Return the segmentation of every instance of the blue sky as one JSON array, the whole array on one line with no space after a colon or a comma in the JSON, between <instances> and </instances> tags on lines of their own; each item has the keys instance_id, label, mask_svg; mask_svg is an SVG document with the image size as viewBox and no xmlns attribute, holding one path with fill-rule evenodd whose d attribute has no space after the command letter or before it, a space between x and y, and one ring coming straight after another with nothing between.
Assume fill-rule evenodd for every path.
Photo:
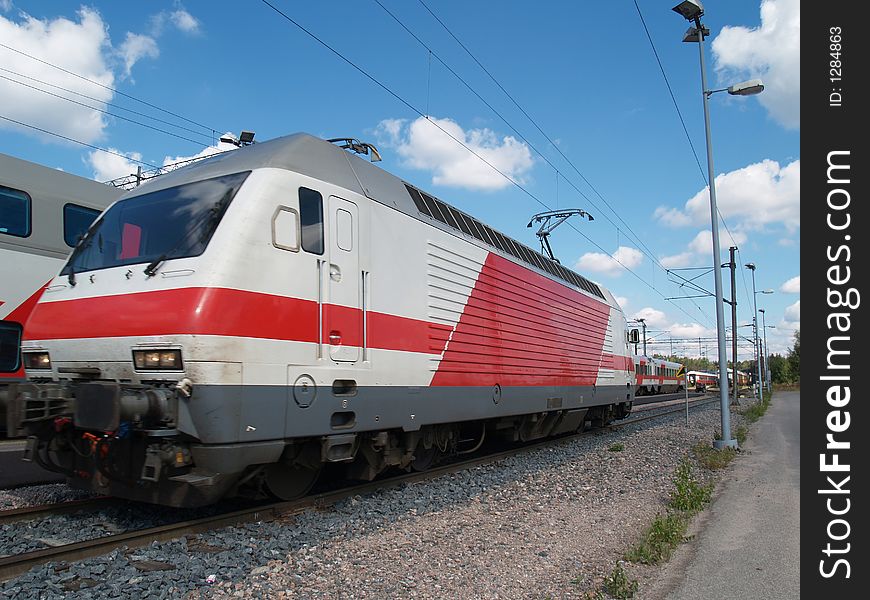
<instances>
[{"instance_id":1,"label":"blue sky","mask_svg":"<svg viewBox=\"0 0 870 600\"><path fill-rule=\"evenodd\" d=\"M534 247L534 229L525 228L531 214L552 208L582 207L596 220L572 220L555 231L550 240L560 261L612 289L629 317L645 316L653 340L694 339L692 343L675 342L674 350L695 355L701 350L715 356L715 334L714 299L666 300L686 293L670 281L665 268L712 266L704 132L697 45L681 43L688 23L670 9L675 0L638 2L701 164L695 160L633 0L597 5L585 2L499 3L423 0L339 0L328 2L269 1L393 92L398 99L259 0L127 3L0 0L0 115L157 166L201 153L225 132L255 131L258 141L300 131L324 137L354 137L376 144L383 157L381 166ZM757 263L756 289L776 291L757 298L766 311L770 351L785 352L800 321L799 1L795 0L709 1L704 21L712 35L705 46L709 84L716 88L759 76L766 84L763 95L743 98L714 93L710 101L719 206L728 228L720 224L724 263L732 234L742 263ZM0 119L0 152L104 181L133 171L136 163ZM751 320L752 274L744 268L737 276L740 323ZM39 88L176 134L159 132L32 89ZM448 131L505 174L506 179L441 131ZM45 63L82 75L107 87L66 74ZM712 274L698 280L712 291ZM668 353L669 342L651 348Z\"/></svg>"}]
</instances>

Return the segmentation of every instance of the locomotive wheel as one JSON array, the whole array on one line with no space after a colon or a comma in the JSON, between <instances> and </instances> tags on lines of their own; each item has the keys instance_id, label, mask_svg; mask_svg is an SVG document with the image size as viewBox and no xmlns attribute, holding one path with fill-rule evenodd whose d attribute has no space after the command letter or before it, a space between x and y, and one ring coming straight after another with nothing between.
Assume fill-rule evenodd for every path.
<instances>
[{"instance_id":1,"label":"locomotive wheel","mask_svg":"<svg viewBox=\"0 0 870 600\"><path fill-rule=\"evenodd\" d=\"M281 463L272 463L265 469L265 482L269 491L281 500L291 500L299 498L309 492L316 482L321 470L319 465L315 468L296 465L288 465Z\"/></svg>"},{"instance_id":2,"label":"locomotive wheel","mask_svg":"<svg viewBox=\"0 0 870 600\"><path fill-rule=\"evenodd\" d=\"M409 464L413 470L418 472L427 470L432 467L439 455L439 451L435 445L432 445L429 449L425 449L421 443L415 451L413 461Z\"/></svg>"}]
</instances>

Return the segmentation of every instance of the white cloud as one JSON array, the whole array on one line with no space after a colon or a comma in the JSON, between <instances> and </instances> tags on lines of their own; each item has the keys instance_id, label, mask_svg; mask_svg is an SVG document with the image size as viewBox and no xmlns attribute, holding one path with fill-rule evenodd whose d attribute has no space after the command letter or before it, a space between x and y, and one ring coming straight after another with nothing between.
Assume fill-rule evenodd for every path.
<instances>
[{"instance_id":1,"label":"white cloud","mask_svg":"<svg viewBox=\"0 0 870 600\"><path fill-rule=\"evenodd\" d=\"M516 182L522 183L534 164L529 147L511 136L500 137L488 128L465 130L449 118L441 119L420 117L408 124L403 120L389 119L380 122L376 130L382 144L394 146L407 167L432 171L432 184L478 190L498 190L511 185L510 181L496 171L493 167ZM461 141L468 149L456 142Z\"/></svg>"},{"instance_id":2,"label":"white cloud","mask_svg":"<svg viewBox=\"0 0 870 600\"><path fill-rule=\"evenodd\" d=\"M783 325L796 329L800 327L800 299L793 304L789 306L785 309L783 320Z\"/></svg>"},{"instance_id":3,"label":"white cloud","mask_svg":"<svg viewBox=\"0 0 870 600\"><path fill-rule=\"evenodd\" d=\"M113 152L125 155L121 156L99 151L90 152L87 157L87 161L93 169L95 180L103 182L118 178L127 176L136 173L138 164L133 161L142 161L142 155L137 152L123 153L115 148L108 148Z\"/></svg>"},{"instance_id":4,"label":"white cloud","mask_svg":"<svg viewBox=\"0 0 870 600\"><path fill-rule=\"evenodd\" d=\"M629 304L629 299L625 297L620 296L616 296L615 299L620 307L624 311L627 307Z\"/></svg>"},{"instance_id":5,"label":"white cloud","mask_svg":"<svg viewBox=\"0 0 870 600\"><path fill-rule=\"evenodd\" d=\"M661 257L659 261L664 268L672 269L673 268L679 268L691 266L695 261L695 254L692 252L684 252L674 255Z\"/></svg>"},{"instance_id":6,"label":"white cloud","mask_svg":"<svg viewBox=\"0 0 870 600\"><path fill-rule=\"evenodd\" d=\"M762 0L760 14L761 23L758 27L726 26L712 42L715 64L721 81L731 83L747 77L754 78L759 77L764 81L765 89L758 99L774 119L787 128L800 128L800 0Z\"/></svg>"},{"instance_id":7,"label":"white cloud","mask_svg":"<svg viewBox=\"0 0 870 600\"><path fill-rule=\"evenodd\" d=\"M0 8L3 12L7 12L11 10L13 6L12 1L13 0L0 0Z\"/></svg>"},{"instance_id":8,"label":"white cloud","mask_svg":"<svg viewBox=\"0 0 870 600\"><path fill-rule=\"evenodd\" d=\"M173 24L180 30L187 33L198 33L200 29L200 25L199 21L184 9L179 9L174 11L170 14L170 18Z\"/></svg>"},{"instance_id":9,"label":"white cloud","mask_svg":"<svg viewBox=\"0 0 870 600\"><path fill-rule=\"evenodd\" d=\"M17 81L56 93L55 89L33 80L37 80L94 98L88 102L103 110L112 99L116 76L112 68L122 62L122 77L128 77L134 65L144 57L156 57L160 51L152 38L127 32L125 41L117 48L112 45L107 25L94 8L82 7L73 20L62 17L40 20L20 10L13 20L0 15L0 39L9 46L45 62L39 62L16 52L4 50L3 68L33 79L20 78L7 72L6 76ZM0 79L0 90L5 116L86 143L94 143L102 138L108 123L102 113L5 79ZM56 142L56 138L0 120L0 128L17 130ZM86 78L80 78L53 68L49 63Z\"/></svg>"},{"instance_id":10,"label":"white cloud","mask_svg":"<svg viewBox=\"0 0 870 600\"><path fill-rule=\"evenodd\" d=\"M796 276L783 283L779 290L785 293L800 293L800 276Z\"/></svg>"},{"instance_id":11,"label":"white cloud","mask_svg":"<svg viewBox=\"0 0 870 600\"><path fill-rule=\"evenodd\" d=\"M778 162L768 159L716 177L717 206L721 214L732 229L758 230L769 224L783 224L789 232L797 231L800 224L800 159L796 160L782 168ZM683 209L661 206L655 210L654 216L665 224L673 227L708 224L710 220L709 190L706 186L685 203Z\"/></svg>"},{"instance_id":12,"label":"white cloud","mask_svg":"<svg viewBox=\"0 0 870 600\"><path fill-rule=\"evenodd\" d=\"M40 20L20 12L16 21L0 16L0 39L11 47L81 75L106 86L113 86L114 76L107 64L110 60L107 50L110 44L107 28L98 12L89 8L81 8L77 15L78 21L59 18L52 20ZM100 138L107 124L101 113L37 91L4 79L0 79L0 96L3 100L3 113L7 117L85 142L93 142ZM62 72L17 53L4 50L3 65L6 69L96 98L98 102L105 103L112 99L112 92ZM20 128L5 121L0 121L0 128ZM21 131L34 135L33 130L25 129ZM28 85L40 85L27 80Z\"/></svg>"},{"instance_id":13,"label":"white cloud","mask_svg":"<svg viewBox=\"0 0 870 600\"><path fill-rule=\"evenodd\" d=\"M663 311L649 307L645 307L635 312L631 319L644 319L648 328L654 328L658 329L663 328L667 325L668 321L667 317Z\"/></svg>"},{"instance_id":14,"label":"white cloud","mask_svg":"<svg viewBox=\"0 0 870 600\"><path fill-rule=\"evenodd\" d=\"M167 23L181 31L188 34L195 35L201 33L201 26L199 21L178 3L176 3L176 9L172 11L162 11L156 14L151 17L151 35L155 37L162 35Z\"/></svg>"},{"instance_id":15,"label":"white cloud","mask_svg":"<svg viewBox=\"0 0 870 600\"><path fill-rule=\"evenodd\" d=\"M206 147L200 152L196 154L188 156L174 156L176 157L167 156L164 158L163 165L164 166L184 161L188 161L192 159L202 158L223 152L238 149L234 144L219 141L216 145ZM228 132L223 137L233 136L233 134Z\"/></svg>"},{"instance_id":16,"label":"white cloud","mask_svg":"<svg viewBox=\"0 0 870 600\"><path fill-rule=\"evenodd\" d=\"M693 266L705 266L711 264L713 247L711 230L702 230L688 243L686 251L675 255L660 257L659 262L666 268L677 268ZM730 246L739 246L747 241L747 236L744 232L720 229L720 251L724 254Z\"/></svg>"},{"instance_id":17,"label":"white cloud","mask_svg":"<svg viewBox=\"0 0 870 600\"><path fill-rule=\"evenodd\" d=\"M625 268L632 269L640 264L643 260L643 254L638 250L634 248L621 246L611 255L600 253L587 253L580 257L575 266L575 270L588 271L614 276L618 276L622 274Z\"/></svg>"},{"instance_id":18,"label":"white cloud","mask_svg":"<svg viewBox=\"0 0 870 600\"><path fill-rule=\"evenodd\" d=\"M684 324L678 323L674 323L667 327L667 329L671 336L677 338L694 338L715 336L717 332L715 329L709 329L697 323Z\"/></svg>"},{"instance_id":19,"label":"white cloud","mask_svg":"<svg viewBox=\"0 0 870 600\"><path fill-rule=\"evenodd\" d=\"M155 40L149 36L127 32L126 38L119 48L119 53L124 61L125 71L124 76L129 78L133 65L141 59L146 57L151 58L157 58L159 55L159 49Z\"/></svg>"}]
</instances>

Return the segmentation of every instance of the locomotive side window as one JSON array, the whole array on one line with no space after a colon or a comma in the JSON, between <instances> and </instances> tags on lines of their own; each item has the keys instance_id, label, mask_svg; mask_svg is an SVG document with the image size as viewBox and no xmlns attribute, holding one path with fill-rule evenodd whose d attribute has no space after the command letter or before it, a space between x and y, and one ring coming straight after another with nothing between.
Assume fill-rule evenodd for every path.
<instances>
[{"instance_id":1,"label":"locomotive side window","mask_svg":"<svg viewBox=\"0 0 870 600\"><path fill-rule=\"evenodd\" d=\"M324 250L323 215L323 203L322 196L319 192L303 187L299 187L299 198L301 229L301 243L303 250L316 254L323 254Z\"/></svg>"},{"instance_id":2,"label":"locomotive side window","mask_svg":"<svg viewBox=\"0 0 870 600\"><path fill-rule=\"evenodd\" d=\"M299 252L299 217L297 211L291 208L281 206L276 209L272 219L272 242L274 246L278 248L295 252Z\"/></svg>"},{"instance_id":3,"label":"locomotive side window","mask_svg":"<svg viewBox=\"0 0 870 600\"><path fill-rule=\"evenodd\" d=\"M63 206L63 231L65 244L73 248L79 240L98 216L100 211L69 203Z\"/></svg>"},{"instance_id":4,"label":"locomotive side window","mask_svg":"<svg viewBox=\"0 0 870 600\"><path fill-rule=\"evenodd\" d=\"M19 237L28 237L31 232L31 197L25 192L0 185L0 233L12 235Z\"/></svg>"}]
</instances>

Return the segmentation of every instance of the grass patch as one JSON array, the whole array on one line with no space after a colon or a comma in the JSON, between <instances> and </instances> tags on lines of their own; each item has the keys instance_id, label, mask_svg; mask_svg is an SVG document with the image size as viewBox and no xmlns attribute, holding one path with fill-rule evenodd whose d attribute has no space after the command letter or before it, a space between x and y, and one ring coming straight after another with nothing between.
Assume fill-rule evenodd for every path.
<instances>
[{"instance_id":1,"label":"grass patch","mask_svg":"<svg viewBox=\"0 0 870 600\"><path fill-rule=\"evenodd\" d=\"M640 542L625 555L626 560L643 564L656 565L668 560L678 545L684 541L687 528L691 517L702 509L711 499L713 485L701 485L696 478L690 462L684 459L677 468L673 481L674 487L670 494L669 510L663 515L659 514L644 534Z\"/></svg>"},{"instance_id":2,"label":"grass patch","mask_svg":"<svg viewBox=\"0 0 870 600\"><path fill-rule=\"evenodd\" d=\"M670 506L675 510L691 514L696 513L703 509L704 505L709 502L712 494L712 485L701 485L696 479L690 463L684 459L677 469L674 480L674 489L670 495L671 499Z\"/></svg>"},{"instance_id":3,"label":"grass patch","mask_svg":"<svg viewBox=\"0 0 870 600\"><path fill-rule=\"evenodd\" d=\"M688 524L688 516L678 512L669 512L664 515L657 515L652 524L645 533L640 543L629 551L625 557L627 561L651 565L656 565L668 560L677 546L683 541Z\"/></svg>"},{"instance_id":4,"label":"grass patch","mask_svg":"<svg viewBox=\"0 0 870 600\"><path fill-rule=\"evenodd\" d=\"M750 422L755 422L761 418L766 412L770 405L771 397L770 393L764 393L762 400L759 401L746 408L742 413Z\"/></svg>"},{"instance_id":5,"label":"grass patch","mask_svg":"<svg viewBox=\"0 0 870 600\"><path fill-rule=\"evenodd\" d=\"M608 448L609 451L614 452L620 452L624 450L625 448L624 444L620 442L616 442L616 443L611 444Z\"/></svg>"},{"instance_id":6,"label":"grass patch","mask_svg":"<svg viewBox=\"0 0 870 600\"><path fill-rule=\"evenodd\" d=\"M621 563L617 563L611 574L606 577L602 588L613 598L617 600L629 600L634 597L639 588L639 584L637 580L630 580Z\"/></svg>"},{"instance_id":7,"label":"grass patch","mask_svg":"<svg viewBox=\"0 0 870 600\"><path fill-rule=\"evenodd\" d=\"M748 435L748 429L742 425L737 428L735 432L735 436L740 446L744 445L747 439Z\"/></svg>"},{"instance_id":8,"label":"grass patch","mask_svg":"<svg viewBox=\"0 0 870 600\"><path fill-rule=\"evenodd\" d=\"M718 470L727 466L736 455L737 451L732 448L724 448L719 450L704 442L698 442L692 449L695 456L701 465L710 470ZM740 440L738 432L738 442ZM744 432L744 440L745 438L745 430Z\"/></svg>"}]
</instances>

